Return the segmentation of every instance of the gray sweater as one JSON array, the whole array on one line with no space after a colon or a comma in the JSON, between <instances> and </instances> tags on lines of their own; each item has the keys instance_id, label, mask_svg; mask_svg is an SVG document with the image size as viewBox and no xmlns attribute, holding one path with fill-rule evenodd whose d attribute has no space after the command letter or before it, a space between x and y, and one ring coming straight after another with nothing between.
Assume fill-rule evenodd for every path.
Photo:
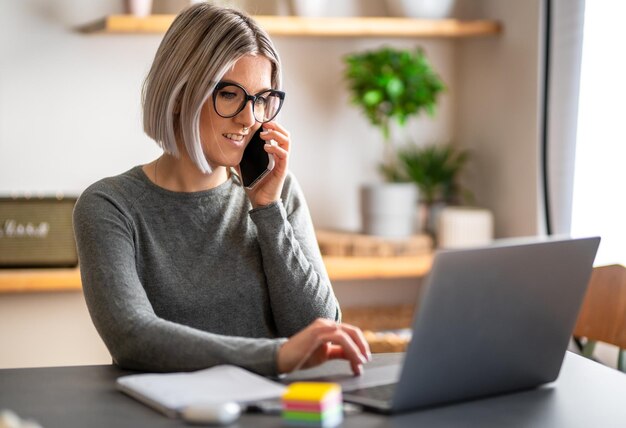
<instances>
[{"instance_id":1,"label":"gray sweater","mask_svg":"<svg viewBox=\"0 0 626 428\"><path fill-rule=\"evenodd\" d=\"M80 197L74 211L74 222L84 294L94 324L116 363L125 368L153 371L188 371L225 363L234 364L265 375L276 374L276 359L279 346L289 337L319 317L340 320L340 311L318 249L308 209L298 184L291 174L287 177L280 202L252 210L249 200L235 176L212 190L188 193L168 191L152 183L138 166L118 176L104 179L87 188Z\"/></svg>"}]
</instances>

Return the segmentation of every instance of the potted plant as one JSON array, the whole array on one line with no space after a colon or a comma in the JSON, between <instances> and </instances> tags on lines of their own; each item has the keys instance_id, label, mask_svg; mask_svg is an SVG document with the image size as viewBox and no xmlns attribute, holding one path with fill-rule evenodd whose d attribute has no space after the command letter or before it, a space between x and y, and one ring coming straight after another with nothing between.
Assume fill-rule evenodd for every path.
<instances>
[{"instance_id":1,"label":"potted plant","mask_svg":"<svg viewBox=\"0 0 626 428\"><path fill-rule=\"evenodd\" d=\"M429 145L421 147L414 145L410 145L398 151L399 163L409 179L419 188L421 201L423 205L423 222L425 231L434 237L436 232L436 213L445 205L458 203L462 200L472 199L471 192L461 187L458 181L460 173L468 160L468 152L449 145Z\"/></svg>"},{"instance_id":2,"label":"potted plant","mask_svg":"<svg viewBox=\"0 0 626 428\"><path fill-rule=\"evenodd\" d=\"M383 160L379 166L379 170L387 185L368 185L361 188L361 205L364 231L370 234L392 236L402 236L411 235L413 228L417 193L415 187L409 183L399 167L391 130L393 122L403 127L409 119L415 117L424 112L434 116L438 97L446 87L428 61L422 49L418 48L411 50L383 47L379 49L351 54L344 58L346 67L344 76L348 84L352 103L360 108L371 123L381 130L384 142Z\"/></svg>"}]
</instances>

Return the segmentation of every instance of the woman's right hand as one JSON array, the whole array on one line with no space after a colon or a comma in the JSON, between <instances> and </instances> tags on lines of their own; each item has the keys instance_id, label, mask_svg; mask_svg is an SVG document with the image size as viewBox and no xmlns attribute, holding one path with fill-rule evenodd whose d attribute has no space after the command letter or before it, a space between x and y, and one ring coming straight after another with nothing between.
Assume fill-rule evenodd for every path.
<instances>
[{"instance_id":1,"label":"woman's right hand","mask_svg":"<svg viewBox=\"0 0 626 428\"><path fill-rule=\"evenodd\" d=\"M354 374L359 376L362 372L362 365L372 359L368 344L359 328L348 324L339 324L333 321L320 318L293 336L280 347L278 354L278 370L280 374L316 366L332 359L345 359L349 361Z\"/></svg>"}]
</instances>

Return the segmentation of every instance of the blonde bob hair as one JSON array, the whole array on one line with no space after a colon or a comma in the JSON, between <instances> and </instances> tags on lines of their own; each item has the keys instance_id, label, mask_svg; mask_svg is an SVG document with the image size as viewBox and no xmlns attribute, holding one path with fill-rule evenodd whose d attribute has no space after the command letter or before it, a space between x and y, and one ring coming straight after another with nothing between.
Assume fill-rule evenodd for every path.
<instances>
[{"instance_id":1,"label":"blonde bob hair","mask_svg":"<svg viewBox=\"0 0 626 428\"><path fill-rule=\"evenodd\" d=\"M166 33L157 51L151 68L143 84L142 97L144 131L167 153L180 158L179 142L183 144L190 158L203 173L213 172L204 155L200 138L199 124L201 108L211 95L216 85L237 60L246 55L261 55L269 59L272 64L272 85L274 89L281 89L281 69L279 57L268 35L251 17L237 10L215 6L204 2L189 7L178 15Z\"/></svg>"}]
</instances>

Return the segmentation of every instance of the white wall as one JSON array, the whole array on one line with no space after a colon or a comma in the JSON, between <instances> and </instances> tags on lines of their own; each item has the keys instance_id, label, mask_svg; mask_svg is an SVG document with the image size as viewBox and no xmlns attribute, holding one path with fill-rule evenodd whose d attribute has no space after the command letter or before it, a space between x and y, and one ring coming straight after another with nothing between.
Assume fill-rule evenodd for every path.
<instances>
[{"instance_id":1,"label":"white wall","mask_svg":"<svg viewBox=\"0 0 626 428\"><path fill-rule=\"evenodd\" d=\"M540 126L539 115L541 79L540 74L540 32L541 0L483 0L481 10L482 17L502 20L505 31L498 37L463 41L459 46L456 80L458 85L456 133L461 144L471 150L472 161L465 178L480 204L494 210L496 236L504 237L534 235L543 230L539 214L542 208L539 177L540 159Z\"/></svg>"},{"instance_id":2,"label":"white wall","mask_svg":"<svg viewBox=\"0 0 626 428\"><path fill-rule=\"evenodd\" d=\"M72 365L91 364L111 364L111 358L92 324L81 292L58 292L52 293L17 294L0 294L0 368Z\"/></svg>"},{"instance_id":3,"label":"white wall","mask_svg":"<svg viewBox=\"0 0 626 428\"><path fill-rule=\"evenodd\" d=\"M2 64L0 71L0 193L18 192L47 193L78 193L97 178L118 173L137 163L146 162L157 155L157 150L143 134L139 124L139 87L159 41L159 36L119 37L80 34L71 28L83 20L87 22L108 13L104 7L72 11L71 7L80 6L76 1L4 1L0 5L0 39L2 43Z\"/></svg>"}]
</instances>

